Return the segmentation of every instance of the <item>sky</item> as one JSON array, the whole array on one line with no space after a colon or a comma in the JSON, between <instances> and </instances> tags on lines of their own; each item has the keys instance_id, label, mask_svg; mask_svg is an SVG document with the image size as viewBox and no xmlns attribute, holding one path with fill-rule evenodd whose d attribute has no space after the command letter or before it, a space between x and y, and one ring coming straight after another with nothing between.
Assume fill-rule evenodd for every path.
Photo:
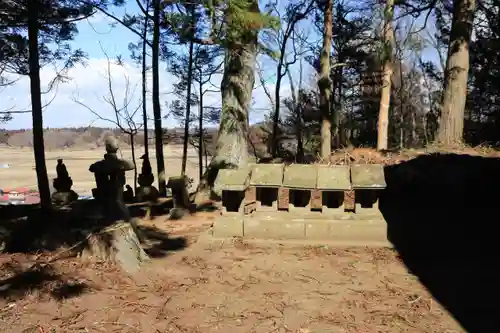
<instances>
[{"instance_id":1,"label":"sky","mask_svg":"<svg viewBox=\"0 0 500 333\"><path fill-rule=\"evenodd\" d=\"M48 105L43 109L44 128L79 127L95 126L116 127L113 123L104 119L115 120L113 108L106 101L110 95L108 87L107 74L108 63L105 53L112 59L111 66L112 88L119 108L127 105L131 113L140 106L141 82L141 67L131 61L128 46L129 42L137 42L138 38L134 33L119 25L110 28L111 20L101 14L97 14L89 19L78 23L79 32L72 44L74 48L80 48L86 52L88 58L84 65L78 65L68 71L69 81L58 84L56 89L42 96L43 103ZM29 79L21 76L15 84L0 90L0 111L8 109L23 110L30 108L30 96ZM250 115L250 122L262 121L269 110L270 102L261 85L257 76ZM176 79L166 69L166 64L160 63L160 93L162 112L167 112L165 104L177 98L171 93ZM13 119L5 124L0 124L0 128L11 129L32 128L31 113L13 115ZM274 91L275 65L265 61L260 63L267 88L272 92ZM56 69L51 66L42 68L41 72L42 90L47 87L48 83L54 78ZM126 7L112 10L119 17L126 13L133 14L137 12L136 4L132 1ZM213 93L205 96L205 106L220 106L220 93ZM280 94L285 97L290 95L288 80L285 77ZM177 120L168 117L163 123L164 127L179 126ZM113 61L119 55L123 60L123 66L119 66ZM152 115L151 98L148 98L148 112ZM142 111L138 111L136 120L140 122ZM152 88L150 74L148 80L148 89ZM220 77L212 80L217 86L220 81Z\"/></svg>"}]
</instances>

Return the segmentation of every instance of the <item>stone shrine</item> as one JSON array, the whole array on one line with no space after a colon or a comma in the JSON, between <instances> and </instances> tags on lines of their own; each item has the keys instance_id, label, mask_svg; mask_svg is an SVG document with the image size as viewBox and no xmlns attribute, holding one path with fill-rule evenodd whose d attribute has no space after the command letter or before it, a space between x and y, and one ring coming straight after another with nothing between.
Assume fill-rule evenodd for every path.
<instances>
[{"instance_id":1,"label":"stone shrine","mask_svg":"<svg viewBox=\"0 0 500 333\"><path fill-rule=\"evenodd\" d=\"M142 248L140 232L135 219L133 219L124 201L124 192L123 188L126 182L125 172L134 169L134 165L131 161L119 159L117 155L118 147L116 138L110 136L106 141L106 153L103 160L98 161L90 166L89 171L94 173L97 187L92 190L95 198L101 208L103 215L102 223L103 228L97 233L91 234L88 238L88 245L81 254L82 258L89 259L96 259L117 264L127 272L137 272L143 263L149 261L149 258Z\"/></svg>"},{"instance_id":2,"label":"stone shrine","mask_svg":"<svg viewBox=\"0 0 500 333\"><path fill-rule=\"evenodd\" d=\"M130 221L130 213L125 205L123 196L124 192L123 188L126 182L125 172L134 169L134 165L131 161L119 159L117 155L118 147L116 139L113 137L106 138L106 153L103 160L98 161L90 166L89 171L95 174L96 188L92 189L93 196L100 205L105 219Z\"/></svg>"}]
</instances>

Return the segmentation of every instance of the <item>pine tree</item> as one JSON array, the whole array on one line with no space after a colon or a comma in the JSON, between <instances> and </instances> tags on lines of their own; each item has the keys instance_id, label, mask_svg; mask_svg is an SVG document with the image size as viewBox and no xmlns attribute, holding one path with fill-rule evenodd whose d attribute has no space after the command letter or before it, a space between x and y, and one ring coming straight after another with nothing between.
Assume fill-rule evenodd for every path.
<instances>
[{"instance_id":1,"label":"pine tree","mask_svg":"<svg viewBox=\"0 0 500 333\"><path fill-rule=\"evenodd\" d=\"M64 77L64 70L66 70L85 57L81 50L72 51L68 43L77 33L75 22L94 13L89 5L82 5L78 0L61 0L57 1L43 0L34 0L12 1L3 1L0 7L0 34L2 38L0 55L10 72L21 75L28 75L30 79L33 126L33 146L35 159L37 178L42 210L45 212L49 211L51 206L49 184L45 159L43 132L43 125L40 76L40 68L55 61L64 61L64 68L51 83L52 86Z\"/></svg>"}]
</instances>

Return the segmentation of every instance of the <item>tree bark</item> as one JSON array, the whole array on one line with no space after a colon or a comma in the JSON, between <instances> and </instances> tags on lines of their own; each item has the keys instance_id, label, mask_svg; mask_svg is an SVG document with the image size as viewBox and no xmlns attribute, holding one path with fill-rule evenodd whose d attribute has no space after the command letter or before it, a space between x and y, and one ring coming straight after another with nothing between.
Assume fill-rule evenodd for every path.
<instances>
[{"instance_id":1,"label":"tree bark","mask_svg":"<svg viewBox=\"0 0 500 333\"><path fill-rule=\"evenodd\" d=\"M324 161L328 161L331 153L331 104L332 90L330 76L330 58L332 35L332 0L326 0L324 15L323 40L322 50L320 56L320 71L318 84L320 92L321 129L321 157Z\"/></svg>"},{"instance_id":2,"label":"tree bark","mask_svg":"<svg viewBox=\"0 0 500 333\"><path fill-rule=\"evenodd\" d=\"M476 3L475 0L455 0L453 3L453 16L446 65L442 107L437 138L438 143L447 146L453 146L461 144L463 139L464 117L465 107L467 96L467 85L469 66L469 45Z\"/></svg>"},{"instance_id":3,"label":"tree bark","mask_svg":"<svg viewBox=\"0 0 500 333\"><path fill-rule=\"evenodd\" d=\"M299 92L296 91L292 76L290 71L287 72L288 76L291 93L293 114L295 115L295 134L297 141L297 146L296 153L295 157L296 163L302 163L304 159L303 145L302 138L302 117L300 108L298 104L298 96Z\"/></svg>"},{"instance_id":4,"label":"tree bark","mask_svg":"<svg viewBox=\"0 0 500 333\"><path fill-rule=\"evenodd\" d=\"M383 55L382 78L382 82L380 103L378 121L377 150L386 150L388 146L389 108L390 107L391 89L391 79L393 71L392 58L392 49L394 34L392 24L394 5L394 0L387 0L384 15L383 40Z\"/></svg>"},{"instance_id":5,"label":"tree bark","mask_svg":"<svg viewBox=\"0 0 500 333\"><path fill-rule=\"evenodd\" d=\"M147 40L147 36L149 16L145 14L144 18L145 22L144 23L144 29L142 37L142 82L142 104L143 120L144 140L144 144L145 158L149 159L149 136L148 129L147 106L146 100L147 94L146 96L147 90L147 83L146 79L147 79L146 73L147 67L146 58ZM148 1L146 8L149 8L149 3Z\"/></svg>"},{"instance_id":6,"label":"tree bark","mask_svg":"<svg viewBox=\"0 0 500 333\"><path fill-rule=\"evenodd\" d=\"M135 150L135 144L134 140L135 136L135 133L130 133L129 136L130 140L131 152L132 158L132 162L134 166L134 196L137 190L137 184L138 174L136 161Z\"/></svg>"},{"instance_id":7,"label":"tree bark","mask_svg":"<svg viewBox=\"0 0 500 333\"><path fill-rule=\"evenodd\" d=\"M38 37L39 33L38 10L36 0L29 2L28 35L29 41L29 60L31 100L32 108L33 136L33 146L38 187L41 207L43 212L48 212L51 208L51 198L45 158L44 145L42 108L41 95L40 72L39 58Z\"/></svg>"},{"instance_id":8,"label":"tree bark","mask_svg":"<svg viewBox=\"0 0 500 333\"><path fill-rule=\"evenodd\" d=\"M297 122L296 126L297 136L297 160L302 163L304 160L304 149L302 129L303 116L302 111L302 107L303 106L299 105L300 101L300 95L302 90L303 82L303 60L304 59L300 58L299 63L299 76L298 89L296 93L296 102L295 100ZM290 74L289 79L291 83L293 80ZM292 92L295 90L291 87Z\"/></svg>"},{"instance_id":9,"label":"tree bark","mask_svg":"<svg viewBox=\"0 0 500 333\"><path fill-rule=\"evenodd\" d=\"M155 134L155 145L157 166L159 190L160 195L166 196L166 181L164 156L163 147L163 136L162 119L159 92L159 55L160 33L160 0L154 0L153 4L154 8L153 22L154 24L153 34L152 57L152 91Z\"/></svg>"},{"instance_id":10,"label":"tree bark","mask_svg":"<svg viewBox=\"0 0 500 333\"><path fill-rule=\"evenodd\" d=\"M200 68L199 94L199 120L198 118L199 124L199 146L198 150L199 174L199 180L201 183L203 176L203 153L205 149L204 143L203 124L203 94L204 96L203 89L203 81L202 72Z\"/></svg>"},{"instance_id":11,"label":"tree bark","mask_svg":"<svg viewBox=\"0 0 500 333\"><path fill-rule=\"evenodd\" d=\"M193 76L193 53L194 45L193 38L190 38L189 47L189 58L187 78L187 88L186 109L184 129L183 155L182 158L181 175L184 176L186 171L187 157L189 134L190 116L191 110L191 96ZM191 12L190 29L194 29L194 17L195 13L194 10L195 8L193 4L191 7Z\"/></svg>"},{"instance_id":12,"label":"tree bark","mask_svg":"<svg viewBox=\"0 0 500 333\"><path fill-rule=\"evenodd\" d=\"M223 77L221 84L222 106L219 131L216 144L216 148L213 158L205 173L203 181L199 185L196 202L209 198L210 191L213 187L218 171L225 168L239 168L247 166L249 157L248 149L249 111L255 79L255 72L257 57L257 42L258 30L250 28L242 33L239 41L230 45L226 51ZM260 13L258 1L252 1L251 14L255 15ZM214 192L218 197L221 193Z\"/></svg>"},{"instance_id":13,"label":"tree bark","mask_svg":"<svg viewBox=\"0 0 500 333\"><path fill-rule=\"evenodd\" d=\"M132 274L138 272L143 265L151 260L141 246L139 234L134 222L127 222L119 221L111 225L96 233L89 235L87 245L83 250L80 255L83 260L94 261L102 261L117 265L126 272Z\"/></svg>"}]
</instances>

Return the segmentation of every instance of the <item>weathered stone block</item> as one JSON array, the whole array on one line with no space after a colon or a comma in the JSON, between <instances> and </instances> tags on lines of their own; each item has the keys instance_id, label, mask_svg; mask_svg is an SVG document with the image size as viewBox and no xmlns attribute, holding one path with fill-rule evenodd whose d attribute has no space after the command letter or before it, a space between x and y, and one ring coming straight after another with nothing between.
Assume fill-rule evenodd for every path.
<instances>
[{"instance_id":1,"label":"weathered stone block","mask_svg":"<svg viewBox=\"0 0 500 333\"><path fill-rule=\"evenodd\" d=\"M304 221L269 220L248 219L244 221L244 234L245 238L272 239L303 239L305 236Z\"/></svg>"},{"instance_id":2,"label":"weathered stone block","mask_svg":"<svg viewBox=\"0 0 500 333\"><path fill-rule=\"evenodd\" d=\"M337 166L317 165L317 184L316 188L322 190L335 190L339 191L351 189L350 172L349 166L341 165Z\"/></svg>"},{"instance_id":3,"label":"weathered stone block","mask_svg":"<svg viewBox=\"0 0 500 333\"><path fill-rule=\"evenodd\" d=\"M329 239L330 237L330 223L327 221L311 221L305 223L305 238L308 239L318 240Z\"/></svg>"},{"instance_id":4,"label":"weathered stone block","mask_svg":"<svg viewBox=\"0 0 500 333\"><path fill-rule=\"evenodd\" d=\"M243 213L244 215L248 215L256 211L257 207L257 202L253 201L255 202L250 202L246 203L246 201L243 205L243 209L242 207Z\"/></svg>"},{"instance_id":5,"label":"weathered stone block","mask_svg":"<svg viewBox=\"0 0 500 333\"><path fill-rule=\"evenodd\" d=\"M313 240L326 240L352 242L387 242L387 229L385 221L381 219L375 219L373 220L349 220L317 221L309 221L305 223L305 238Z\"/></svg>"},{"instance_id":6,"label":"weathered stone block","mask_svg":"<svg viewBox=\"0 0 500 333\"><path fill-rule=\"evenodd\" d=\"M322 196L322 191L316 189L311 191L310 208L312 210L322 210L323 197Z\"/></svg>"},{"instance_id":7,"label":"weathered stone block","mask_svg":"<svg viewBox=\"0 0 500 333\"><path fill-rule=\"evenodd\" d=\"M250 176L250 168L243 168L241 169L223 169L219 170L214 186L220 191L245 191L248 187Z\"/></svg>"},{"instance_id":8,"label":"weathered stone block","mask_svg":"<svg viewBox=\"0 0 500 333\"><path fill-rule=\"evenodd\" d=\"M167 183L166 187L171 189L175 208L189 208L190 202L189 195L187 189L187 176L177 176L175 177L170 177Z\"/></svg>"},{"instance_id":9,"label":"weathered stone block","mask_svg":"<svg viewBox=\"0 0 500 333\"><path fill-rule=\"evenodd\" d=\"M265 187L279 187L282 185L283 179L284 165L280 164L257 164L252 167L250 182L250 185L254 186Z\"/></svg>"},{"instance_id":10,"label":"weathered stone block","mask_svg":"<svg viewBox=\"0 0 500 333\"><path fill-rule=\"evenodd\" d=\"M345 210L355 210L355 191L353 190L349 190L351 191L345 191L344 194L344 206Z\"/></svg>"},{"instance_id":11,"label":"weathered stone block","mask_svg":"<svg viewBox=\"0 0 500 333\"><path fill-rule=\"evenodd\" d=\"M213 237L243 237L243 225L244 225L242 217L231 217L221 216L216 219L213 226Z\"/></svg>"},{"instance_id":12,"label":"weathered stone block","mask_svg":"<svg viewBox=\"0 0 500 333\"><path fill-rule=\"evenodd\" d=\"M283 186L288 188L297 189L312 189L316 188L317 178L317 173L318 169L315 165L307 164L292 164L284 168L283 182Z\"/></svg>"},{"instance_id":13,"label":"weathered stone block","mask_svg":"<svg viewBox=\"0 0 500 333\"><path fill-rule=\"evenodd\" d=\"M245 198L244 198L246 202L252 202L256 201L257 197L257 192L256 187L252 186L250 187L248 187L245 192Z\"/></svg>"},{"instance_id":14,"label":"weathered stone block","mask_svg":"<svg viewBox=\"0 0 500 333\"><path fill-rule=\"evenodd\" d=\"M278 191L278 209L281 210L287 210L289 206L289 190L288 188L280 187Z\"/></svg>"},{"instance_id":15,"label":"weathered stone block","mask_svg":"<svg viewBox=\"0 0 500 333\"><path fill-rule=\"evenodd\" d=\"M385 177L384 172L383 166L379 164L365 164L361 165L351 165L351 171L352 189L382 189L386 187Z\"/></svg>"}]
</instances>

